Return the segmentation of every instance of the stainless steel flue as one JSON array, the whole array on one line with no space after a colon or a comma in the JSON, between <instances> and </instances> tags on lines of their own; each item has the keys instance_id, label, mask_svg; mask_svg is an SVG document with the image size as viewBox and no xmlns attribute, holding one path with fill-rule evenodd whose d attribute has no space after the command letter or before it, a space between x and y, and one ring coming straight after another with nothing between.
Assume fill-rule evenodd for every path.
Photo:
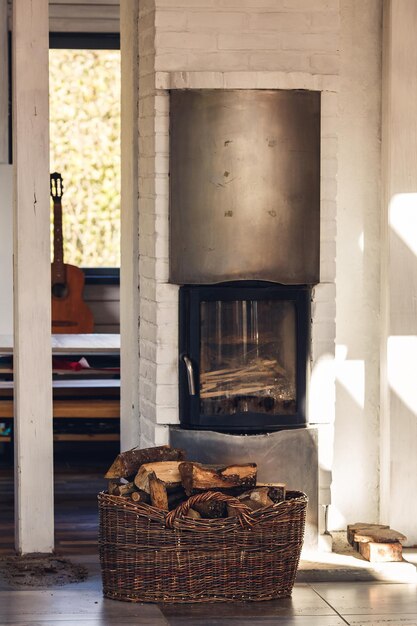
<instances>
[{"instance_id":1,"label":"stainless steel flue","mask_svg":"<svg viewBox=\"0 0 417 626\"><path fill-rule=\"evenodd\" d=\"M320 195L320 92L268 90L173 90L171 94L170 167L170 281L177 284L205 284L234 280L265 280L288 284L313 284L319 281Z\"/></svg>"}]
</instances>

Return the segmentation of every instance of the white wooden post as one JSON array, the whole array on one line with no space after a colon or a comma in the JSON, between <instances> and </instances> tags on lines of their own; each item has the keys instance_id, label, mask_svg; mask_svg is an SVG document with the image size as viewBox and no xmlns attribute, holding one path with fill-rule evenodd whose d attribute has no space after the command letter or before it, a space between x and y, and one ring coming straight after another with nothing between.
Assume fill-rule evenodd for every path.
<instances>
[{"instance_id":1,"label":"white wooden post","mask_svg":"<svg viewBox=\"0 0 417 626\"><path fill-rule=\"evenodd\" d=\"M121 65L121 253L121 295L120 299L121 339L121 449L125 450L139 444L139 279L138 184L138 22L139 1L135 0L123 0L120 7Z\"/></svg>"},{"instance_id":2,"label":"white wooden post","mask_svg":"<svg viewBox=\"0 0 417 626\"><path fill-rule=\"evenodd\" d=\"M8 163L9 141L8 97L9 96L8 61L8 37L7 14L7 0L0 0L0 163Z\"/></svg>"},{"instance_id":3,"label":"white wooden post","mask_svg":"<svg viewBox=\"0 0 417 626\"><path fill-rule=\"evenodd\" d=\"M54 545L53 490L52 378L51 345L50 212L49 183L48 24L48 0L13 0L13 151L14 173L14 374L15 486L16 490L15 505L16 549L19 553L52 552Z\"/></svg>"},{"instance_id":4,"label":"white wooden post","mask_svg":"<svg viewBox=\"0 0 417 626\"><path fill-rule=\"evenodd\" d=\"M415 378L417 367L417 319L416 312L417 290L417 119L416 112L417 90L417 49L415 45L415 32L417 21L417 2L413 0L385 0L384 5L384 28L385 32L383 66L382 170L383 182L382 239L382 283L383 289L381 304L382 331L381 402L381 516L383 521L407 535L409 545L417 544L417 528L415 522L417 514L417 489L415 477L417 472L417 457L415 453L415 443L417 439L417 389Z\"/></svg>"}]
</instances>

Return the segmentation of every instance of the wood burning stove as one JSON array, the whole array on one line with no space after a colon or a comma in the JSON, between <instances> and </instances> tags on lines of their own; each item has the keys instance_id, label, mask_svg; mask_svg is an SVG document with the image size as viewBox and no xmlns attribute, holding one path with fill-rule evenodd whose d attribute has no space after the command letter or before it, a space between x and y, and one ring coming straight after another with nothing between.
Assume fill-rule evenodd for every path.
<instances>
[{"instance_id":1,"label":"wood burning stove","mask_svg":"<svg viewBox=\"0 0 417 626\"><path fill-rule=\"evenodd\" d=\"M310 287L303 285L289 286L257 281L241 281L233 283L208 286L188 285L180 289L180 346L179 389L181 425L185 428L232 432L259 432L306 426L306 385L309 350L310 306Z\"/></svg>"}]
</instances>

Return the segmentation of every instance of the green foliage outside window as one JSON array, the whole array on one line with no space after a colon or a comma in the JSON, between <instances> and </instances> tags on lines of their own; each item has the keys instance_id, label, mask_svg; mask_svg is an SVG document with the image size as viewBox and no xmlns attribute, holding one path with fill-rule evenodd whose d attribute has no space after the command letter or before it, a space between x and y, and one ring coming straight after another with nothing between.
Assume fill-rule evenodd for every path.
<instances>
[{"instance_id":1,"label":"green foliage outside window","mask_svg":"<svg viewBox=\"0 0 417 626\"><path fill-rule=\"evenodd\" d=\"M88 50L50 49L50 172L59 171L63 178L64 192L62 200L63 209L64 261L81 267L120 267L120 51L108 50Z\"/></svg>"}]
</instances>

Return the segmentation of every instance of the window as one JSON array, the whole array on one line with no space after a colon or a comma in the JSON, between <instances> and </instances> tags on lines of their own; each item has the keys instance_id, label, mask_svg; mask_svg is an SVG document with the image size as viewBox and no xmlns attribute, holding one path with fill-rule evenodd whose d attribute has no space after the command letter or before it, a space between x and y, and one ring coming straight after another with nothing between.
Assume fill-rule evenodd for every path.
<instances>
[{"instance_id":1,"label":"window","mask_svg":"<svg viewBox=\"0 0 417 626\"><path fill-rule=\"evenodd\" d=\"M118 268L120 264L120 49L110 49L108 35L102 44L92 38L90 47L86 46L87 35L82 35L79 40L66 34L63 38L51 35L50 66L50 170L60 172L63 179L64 192L62 198L63 214L64 258L65 262L85 268L88 274L92 273L91 268L98 268L98 276L112 275L104 268Z\"/></svg>"}]
</instances>

